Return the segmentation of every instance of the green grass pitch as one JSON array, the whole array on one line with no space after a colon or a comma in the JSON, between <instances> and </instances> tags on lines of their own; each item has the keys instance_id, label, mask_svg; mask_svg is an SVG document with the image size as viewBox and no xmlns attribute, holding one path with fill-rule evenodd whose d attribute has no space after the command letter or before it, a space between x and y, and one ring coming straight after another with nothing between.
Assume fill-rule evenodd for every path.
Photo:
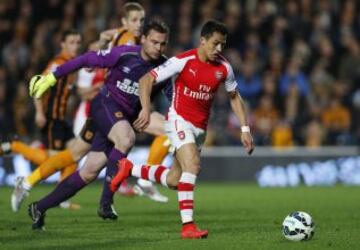
<instances>
[{"instance_id":1,"label":"green grass pitch","mask_svg":"<svg viewBox=\"0 0 360 250\"><path fill-rule=\"evenodd\" d=\"M37 232L30 229L31 221L27 214L27 204L31 201L38 199L49 192L54 187L44 185L35 188L19 213L13 213L10 209L9 199L12 189L0 187L0 249L154 249L158 250L165 249L300 249L359 249L360 235L360 191L358 187L313 187L261 189L253 184L243 184L199 183L195 193L195 219L200 227L209 229L209 239L195 240L183 240L179 239L180 219L177 204L176 192L162 189L170 198L170 202L166 204L159 204L142 197L130 198L116 197L116 206L119 216L117 221L104 221L97 217L96 212L101 189L101 184L92 184L80 192L73 200L81 204L83 209L76 211L68 211L57 208L52 209L47 213L46 224L47 232ZM281 222L287 214L295 210L302 210L311 214L316 224L315 236L310 242L289 242L281 234Z\"/></svg>"}]
</instances>

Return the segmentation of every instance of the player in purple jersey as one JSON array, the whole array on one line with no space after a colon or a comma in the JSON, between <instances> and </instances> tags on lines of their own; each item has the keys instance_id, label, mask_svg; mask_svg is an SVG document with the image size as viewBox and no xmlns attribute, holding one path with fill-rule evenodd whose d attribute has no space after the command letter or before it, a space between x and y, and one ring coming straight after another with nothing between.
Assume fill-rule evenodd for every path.
<instances>
[{"instance_id":1,"label":"player in purple jersey","mask_svg":"<svg viewBox=\"0 0 360 250\"><path fill-rule=\"evenodd\" d=\"M43 229L45 213L48 209L57 206L61 201L66 200L95 179L106 163L111 177L116 173L119 160L127 156L135 141L135 133L132 127L132 123L137 117L141 106L138 95L138 82L139 78L153 68L163 63L167 59L162 56L168 39L168 28L163 22L152 22L145 27L141 40L142 46L123 46L115 47L110 50L104 50L97 52L89 52L62 65L53 72L53 77L58 79L82 67L100 67L109 69L109 73L105 81L105 86L92 102L90 116L94 119L97 131L90 152L83 168L71 175L57 186L54 191L39 201L29 205L29 214L33 221L33 229ZM110 190L109 185L105 185L109 192L100 202L113 204L113 194ZM153 96L165 87L172 84L163 83L153 92ZM173 93L167 89L168 94Z\"/></svg>"}]
</instances>

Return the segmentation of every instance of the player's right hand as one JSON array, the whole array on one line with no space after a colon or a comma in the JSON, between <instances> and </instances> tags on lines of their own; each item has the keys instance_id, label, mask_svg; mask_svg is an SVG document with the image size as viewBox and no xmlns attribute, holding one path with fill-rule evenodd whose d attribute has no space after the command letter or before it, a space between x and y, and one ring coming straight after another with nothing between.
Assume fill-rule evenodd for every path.
<instances>
[{"instance_id":1,"label":"player's right hand","mask_svg":"<svg viewBox=\"0 0 360 250\"><path fill-rule=\"evenodd\" d=\"M43 128L45 125L47 120L46 119L46 115L45 117L44 113L40 112L36 112L35 118L35 122L39 129L40 127L40 129Z\"/></svg>"},{"instance_id":2,"label":"player's right hand","mask_svg":"<svg viewBox=\"0 0 360 250\"><path fill-rule=\"evenodd\" d=\"M56 79L53 73L50 73L46 75L36 75L31 78L29 88L29 95L38 99L39 98L51 87L55 85L56 81Z\"/></svg>"},{"instance_id":3,"label":"player's right hand","mask_svg":"<svg viewBox=\"0 0 360 250\"><path fill-rule=\"evenodd\" d=\"M244 132L242 133L241 134L241 139L242 143L245 148L246 152L250 155L251 155L254 149L254 144L253 139L250 133L251 132Z\"/></svg>"},{"instance_id":4,"label":"player's right hand","mask_svg":"<svg viewBox=\"0 0 360 250\"><path fill-rule=\"evenodd\" d=\"M137 131L141 132L148 127L150 120L150 111L146 109L142 109L140 112L138 117L133 124L134 127Z\"/></svg>"}]
</instances>

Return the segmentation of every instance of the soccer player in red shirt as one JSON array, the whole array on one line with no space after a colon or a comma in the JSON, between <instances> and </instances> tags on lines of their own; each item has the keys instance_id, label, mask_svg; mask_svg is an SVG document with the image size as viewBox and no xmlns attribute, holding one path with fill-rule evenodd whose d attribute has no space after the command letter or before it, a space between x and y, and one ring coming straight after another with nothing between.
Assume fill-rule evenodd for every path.
<instances>
[{"instance_id":1,"label":"soccer player in red shirt","mask_svg":"<svg viewBox=\"0 0 360 250\"><path fill-rule=\"evenodd\" d=\"M247 120L244 104L241 97L236 89L237 84L234 78L233 71L230 65L221 55L225 45L228 32L226 26L222 23L212 20L204 24L201 31L200 46L169 59L165 63L154 69L141 78L139 82L139 95L142 105L142 109L134 125L140 131L145 129L149 125L151 111L150 100L150 93L154 85L170 77L174 77L173 98L165 124L165 131L175 149L175 158L173 168L169 170L162 166L134 165L127 159L120 160L118 172L111 184L111 189L115 189L125 179L130 175L160 183L165 186L178 190L179 207L183 226L182 225L181 238L206 238L209 231L198 229L194 222L193 216L194 202L194 189L197 176L200 171L200 152L206 136L206 130L210 114L211 107L214 96L220 84L224 83L226 90L229 94L232 109L242 125L242 142L248 154L252 153L254 146Z\"/></svg>"}]
</instances>

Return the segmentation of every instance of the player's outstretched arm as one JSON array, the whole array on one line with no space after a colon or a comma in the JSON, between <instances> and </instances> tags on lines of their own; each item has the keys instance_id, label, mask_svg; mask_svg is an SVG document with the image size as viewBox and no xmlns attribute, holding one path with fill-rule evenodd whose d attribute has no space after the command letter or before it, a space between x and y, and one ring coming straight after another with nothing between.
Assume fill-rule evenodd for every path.
<instances>
[{"instance_id":1,"label":"player's outstretched arm","mask_svg":"<svg viewBox=\"0 0 360 250\"><path fill-rule=\"evenodd\" d=\"M29 95L38 99L42 96L44 92L45 92L51 87L55 85L56 81L56 79L53 73L48 73L50 74L42 75L36 75L31 78L29 86Z\"/></svg>"},{"instance_id":2,"label":"player's outstretched arm","mask_svg":"<svg viewBox=\"0 0 360 250\"><path fill-rule=\"evenodd\" d=\"M36 98L40 98L46 90L47 90L52 86L54 86L57 80L84 67L93 68L110 68L114 66L123 53L128 52L133 50L136 51L136 47L124 46L120 46L114 48L110 50L101 50L97 52L93 51L88 52L65 63L57 67L55 71L46 75L37 75L32 78L30 82L29 91L30 96L34 96Z\"/></svg>"},{"instance_id":3,"label":"player's outstretched arm","mask_svg":"<svg viewBox=\"0 0 360 250\"><path fill-rule=\"evenodd\" d=\"M241 139L244 146L248 154L252 154L254 147L253 139L251 135L249 125L248 127L246 112L244 103L238 91L234 90L234 91L229 92L230 97L230 101L232 109L239 120L241 125L242 125L241 130L242 134L241 135Z\"/></svg>"},{"instance_id":4,"label":"player's outstretched arm","mask_svg":"<svg viewBox=\"0 0 360 250\"><path fill-rule=\"evenodd\" d=\"M143 131L148 125L150 121L150 116L151 102L150 98L153 86L155 82L155 78L154 77L151 73L146 73L139 81L139 98L142 106L142 110L140 112L138 117L133 124L135 129L139 131Z\"/></svg>"}]
</instances>

